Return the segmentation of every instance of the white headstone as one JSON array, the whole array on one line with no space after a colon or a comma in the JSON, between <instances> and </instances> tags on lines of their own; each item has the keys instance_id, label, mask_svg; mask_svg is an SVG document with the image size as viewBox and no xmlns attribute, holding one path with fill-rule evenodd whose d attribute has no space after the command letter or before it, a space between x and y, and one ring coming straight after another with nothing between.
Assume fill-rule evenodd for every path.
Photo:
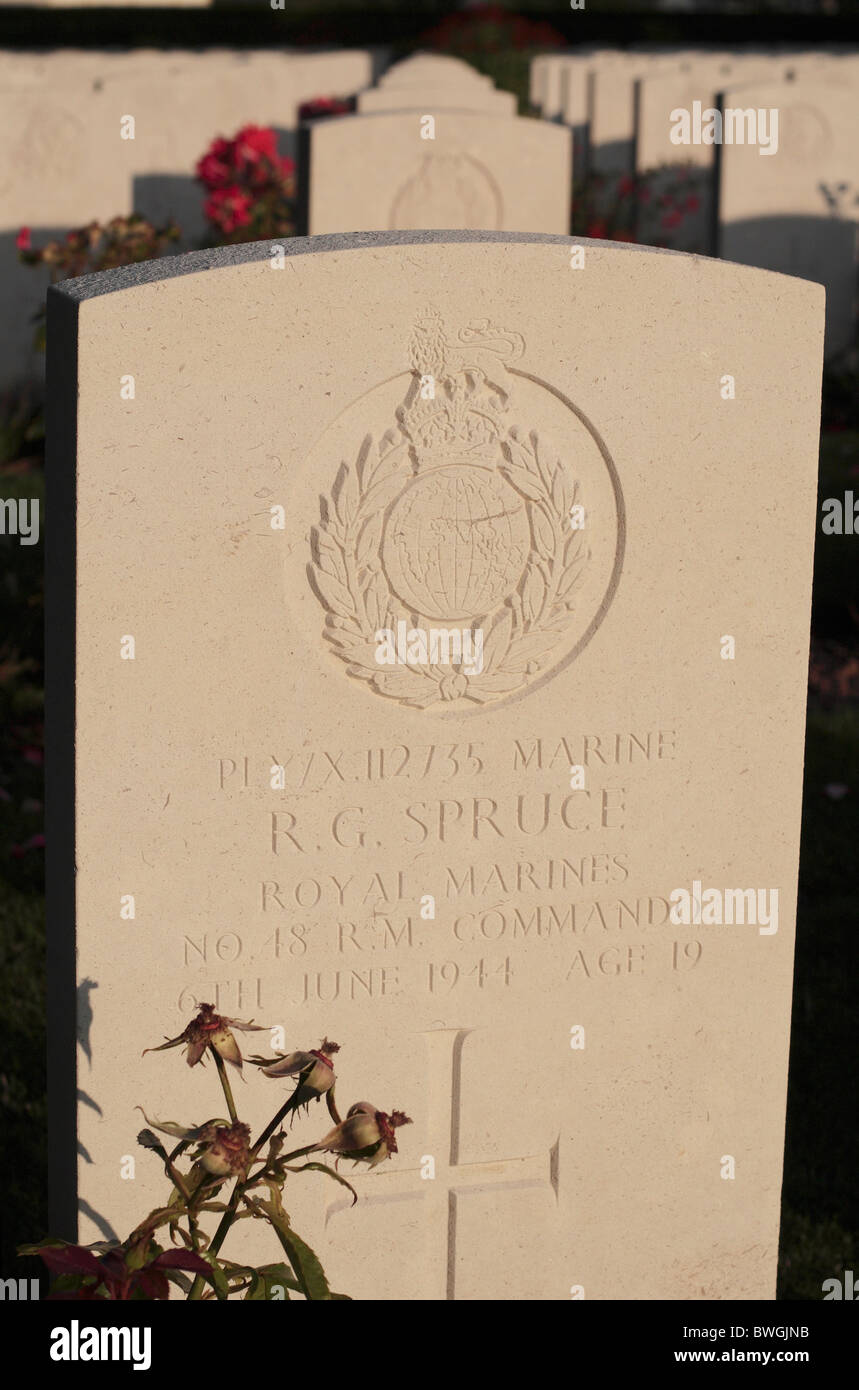
<instances>
[{"instance_id":1,"label":"white headstone","mask_svg":"<svg viewBox=\"0 0 859 1390\"><path fill-rule=\"evenodd\" d=\"M313 123L310 127L308 228L311 234L350 230L360 231L437 228L542 231L564 231L569 227L571 174L570 132L536 119L492 116L481 112L439 109L433 116L421 111L349 116Z\"/></svg>"},{"instance_id":2,"label":"white headstone","mask_svg":"<svg viewBox=\"0 0 859 1390\"><path fill-rule=\"evenodd\" d=\"M396 1156L355 1178L358 1206L318 1173L289 1179L286 1202L295 1228L320 1254L335 1289L365 1300L770 1299L774 1293L786 1089L816 487L822 311L820 287L710 260L559 238L440 232L293 240L279 266L260 245L146 265L67 284L50 296L50 488L63 525L49 529L49 669L55 716L50 757L52 1164L68 1185L77 1140L81 1240L125 1235L166 1193L162 1163L133 1144L141 1115L199 1122L224 1111L215 1071L143 1049L179 1032L202 1000L231 1016L283 1028L288 1051L336 1038L339 1107L360 1099L411 1115ZM376 660L376 630L403 622L486 636L480 663ZM255 1135L290 1089L256 1074L235 1092ZM258 1221L243 1222L223 1251L234 1258L280 1258ZM289 1131L293 1144L321 1139L329 1118L317 1105ZM688 920L668 920L674 890L687 893ZM122 1180L126 1154L136 1154L136 1181ZM120 916L121 896L134 895L135 920Z\"/></svg>"},{"instance_id":3,"label":"white headstone","mask_svg":"<svg viewBox=\"0 0 859 1390\"><path fill-rule=\"evenodd\" d=\"M372 82L373 56L367 51L302 52L213 50L206 52L139 50L126 53L57 50L49 53L0 52L0 208L0 239L4 268L0 284L0 386L43 374L42 357L33 351L33 316L44 301L47 274L18 264L14 242L20 227L29 226L35 245L87 223L137 211L162 222L171 214L181 223L188 247L199 243L206 230L203 208L205 193L194 181L194 166L217 135L232 136L245 124L270 125L283 132L282 153L295 154L299 106L311 97L350 95ZM134 117L133 138L123 138L123 117Z\"/></svg>"},{"instance_id":4,"label":"white headstone","mask_svg":"<svg viewBox=\"0 0 859 1390\"><path fill-rule=\"evenodd\" d=\"M745 137L745 143L728 142L724 130L719 169L719 254L724 258L814 280L827 287L827 354L835 354L855 341L857 298L857 224L859 220L859 147L855 138L859 122L859 88L848 85L818 85L802 76L795 83L752 83L723 92L721 109L744 113L736 120ZM777 113L777 147L773 153L762 151L761 143L748 143L750 118L759 123L759 112L767 113L767 137L772 138L772 111Z\"/></svg>"}]
</instances>

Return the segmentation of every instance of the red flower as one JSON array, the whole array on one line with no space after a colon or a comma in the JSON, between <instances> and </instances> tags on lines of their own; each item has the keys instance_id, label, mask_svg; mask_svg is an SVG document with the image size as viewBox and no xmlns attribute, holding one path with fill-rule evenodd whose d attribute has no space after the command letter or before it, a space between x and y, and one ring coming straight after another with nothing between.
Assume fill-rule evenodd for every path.
<instances>
[{"instance_id":1,"label":"red flower","mask_svg":"<svg viewBox=\"0 0 859 1390\"><path fill-rule=\"evenodd\" d=\"M195 172L198 180L211 190L226 186L234 177L232 168L233 154L233 143L219 136L212 143L209 149L197 164Z\"/></svg>"},{"instance_id":2,"label":"red flower","mask_svg":"<svg viewBox=\"0 0 859 1390\"><path fill-rule=\"evenodd\" d=\"M624 175L618 182L617 191L619 196L627 196L633 192L635 186L632 177L628 175Z\"/></svg>"},{"instance_id":3,"label":"red flower","mask_svg":"<svg viewBox=\"0 0 859 1390\"><path fill-rule=\"evenodd\" d=\"M350 98L317 97L302 103L299 109L299 118L303 120L313 119L331 115L348 114L354 110L354 101Z\"/></svg>"},{"instance_id":4,"label":"red flower","mask_svg":"<svg viewBox=\"0 0 859 1390\"><path fill-rule=\"evenodd\" d=\"M585 236L589 238L600 239L605 239L607 228L605 221L598 220L591 223L586 229Z\"/></svg>"},{"instance_id":5,"label":"red flower","mask_svg":"<svg viewBox=\"0 0 859 1390\"><path fill-rule=\"evenodd\" d=\"M18 250L28 250L31 246L31 228L22 226L17 235L15 244Z\"/></svg>"},{"instance_id":6,"label":"red flower","mask_svg":"<svg viewBox=\"0 0 859 1390\"><path fill-rule=\"evenodd\" d=\"M697 211L700 205L700 200L698 196L694 194L689 194L686 199L685 204L686 211L691 212Z\"/></svg>"},{"instance_id":7,"label":"red flower","mask_svg":"<svg viewBox=\"0 0 859 1390\"><path fill-rule=\"evenodd\" d=\"M228 235L240 227L249 224L251 220L250 211L252 204L251 197L234 184L226 188L215 190L204 205L204 213L208 220L215 223L223 233Z\"/></svg>"},{"instance_id":8,"label":"red flower","mask_svg":"<svg viewBox=\"0 0 859 1390\"><path fill-rule=\"evenodd\" d=\"M218 240L237 240L239 232L259 238L285 235L292 230L292 211L290 201L294 194L294 163L292 159L278 156L276 132L270 128L247 124L230 141L220 137L214 141L196 167L197 177L208 191L203 211Z\"/></svg>"},{"instance_id":9,"label":"red flower","mask_svg":"<svg viewBox=\"0 0 859 1390\"><path fill-rule=\"evenodd\" d=\"M668 230L675 228L683 221L683 214L679 211L675 209L665 214L661 220L661 225L663 229Z\"/></svg>"},{"instance_id":10,"label":"red flower","mask_svg":"<svg viewBox=\"0 0 859 1390\"><path fill-rule=\"evenodd\" d=\"M278 160L275 133L272 129L253 126L247 126L238 132L234 141L234 165L236 176L258 186L267 182Z\"/></svg>"},{"instance_id":11,"label":"red flower","mask_svg":"<svg viewBox=\"0 0 859 1390\"><path fill-rule=\"evenodd\" d=\"M272 161L276 158L276 139L274 131L270 128L248 125L240 130L234 140L236 162L256 163L262 158Z\"/></svg>"}]
</instances>

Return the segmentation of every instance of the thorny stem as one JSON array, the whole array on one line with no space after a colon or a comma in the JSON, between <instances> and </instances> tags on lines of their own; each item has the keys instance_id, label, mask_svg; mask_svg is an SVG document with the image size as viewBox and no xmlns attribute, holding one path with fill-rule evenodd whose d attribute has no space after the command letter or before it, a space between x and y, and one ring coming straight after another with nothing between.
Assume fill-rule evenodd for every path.
<instances>
[{"instance_id":1,"label":"thorny stem","mask_svg":"<svg viewBox=\"0 0 859 1390\"><path fill-rule=\"evenodd\" d=\"M251 1158L254 1159L264 1144L272 1135L285 1117L295 1106L295 1099L299 1092L303 1083L305 1074L303 1072L295 1091L278 1111L262 1132L251 1151Z\"/></svg>"},{"instance_id":2,"label":"thorny stem","mask_svg":"<svg viewBox=\"0 0 859 1390\"><path fill-rule=\"evenodd\" d=\"M248 1188L254 1184L265 1170L265 1166L258 1174L236 1181L227 1208L222 1217L206 1253L212 1255L217 1254L221 1247L231 1226L240 1201ZM204 1285L203 1275L197 1275L189 1295L189 1300L200 1300ZM312 1152L316 1147L314 1143L296 1150L284 1156L280 1161L284 1163ZM272 1131L279 1121L280 1111L268 1127ZM256 1145L258 1149L267 1136L265 1131Z\"/></svg>"},{"instance_id":3,"label":"thorny stem","mask_svg":"<svg viewBox=\"0 0 859 1390\"><path fill-rule=\"evenodd\" d=\"M209 1049L215 1061L224 1094L227 1104L231 1122L235 1124L238 1118L230 1084L226 1071L225 1063L217 1050L210 1044Z\"/></svg>"},{"instance_id":4,"label":"thorny stem","mask_svg":"<svg viewBox=\"0 0 859 1390\"><path fill-rule=\"evenodd\" d=\"M238 1206L248 1187L257 1181L265 1170L265 1166L252 1179L249 1175L235 1183L227 1208L222 1217L207 1251L211 1255L217 1254L233 1222ZM296 1106L296 1101L310 1072L309 1068L300 1075L295 1091L280 1108L262 1132L250 1152L249 1167L253 1164L261 1148L274 1133L282 1121ZM214 1056L233 1124L237 1119L235 1108L223 1061L215 1049L210 1048ZM203 1287L203 1276L197 1275L189 1295L189 1300L200 1300ZM281 1162L303 1156L314 1149L316 1145L310 1145L285 1156ZM336 1122L340 1122L332 1099L328 1101L330 1111Z\"/></svg>"},{"instance_id":5,"label":"thorny stem","mask_svg":"<svg viewBox=\"0 0 859 1390\"><path fill-rule=\"evenodd\" d=\"M166 1164L167 1171L174 1184L182 1195L187 1207L191 1202L193 1194L186 1186L185 1179L168 1157Z\"/></svg>"}]
</instances>

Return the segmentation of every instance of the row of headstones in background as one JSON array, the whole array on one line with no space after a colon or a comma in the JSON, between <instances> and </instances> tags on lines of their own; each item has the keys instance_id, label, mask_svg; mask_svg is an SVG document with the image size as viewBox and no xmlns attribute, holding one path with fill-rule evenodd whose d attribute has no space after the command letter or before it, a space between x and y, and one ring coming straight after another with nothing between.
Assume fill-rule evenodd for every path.
<instances>
[{"instance_id":1,"label":"row of headstones in background","mask_svg":"<svg viewBox=\"0 0 859 1390\"><path fill-rule=\"evenodd\" d=\"M352 96L369 86L388 55L365 50L295 51L155 51L100 52L64 50L46 54L0 51L0 209L0 385L40 376L42 359L32 350L32 317L44 299L46 276L16 262L15 237L21 225L31 226L35 243L96 219L102 220L136 210L159 224L172 214L179 222L191 246L204 235L203 193L194 180L194 166L216 135L230 136L245 124L271 125L281 133L281 151L296 154L300 104L317 96ZM129 114L135 118L134 139L120 139L120 121Z\"/></svg>"},{"instance_id":2,"label":"row of headstones in background","mask_svg":"<svg viewBox=\"0 0 859 1390\"><path fill-rule=\"evenodd\" d=\"M859 58L855 53L787 52L742 54L677 50L625 53L604 51L537 58L531 72L531 100L550 119L573 129L576 166L606 177L610 189L623 174L649 175L650 200L636 207L637 233L645 241L661 235L673 248L703 252L818 281L827 285L827 354L834 354L854 341L857 308L856 251L859 216L859 154L855 136L859 121ZM671 112L681 108L692 112L697 101L700 109L779 110L777 153L763 155L750 144L673 144ZM683 194L696 200L675 231L660 228L657 200L677 183L677 166L684 166Z\"/></svg>"},{"instance_id":3,"label":"row of headstones in background","mask_svg":"<svg viewBox=\"0 0 859 1390\"><path fill-rule=\"evenodd\" d=\"M356 114L308 124L308 231L312 233L439 228L565 232L569 229L571 186L571 135L565 128L517 115L515 94L497 91L489 79L461 60L422 53L394 66L381 79L377 87L358 96Z\"/></svg>"},{"instance_id":4,"label":"row of headstones in background","mask_svg":"<svg viewBox=\"0 0 859 1390\"><path fill-rule=\"evenodd\" d=\"M77 945L50 957L54 1040L52 1174L66 1195L77 1165L81 1241L124 1236L162 1196L162 1166L139 1161L134 1183L122 1179L139 1112L199 1118L206 1079L174 1053L140 1057L144 1047L180 1032L201 999L228 1015L286 1029L284 1051L338 1039L338 1098L408 1111L397 1156L372 1173L349 1171L362 1200L295 1183L289 1216L322 1257L334 1288L362 1300L773 1299L775 1291L800 817L823 314L820 287L717 261L592 243L585 273L571 269L569 239L432 231L292 240L279 271L263 245L157 262L51 292L49 477L62 522L51 553L48 668L55 711L76 690L75 718L48 791L55 859L48 939ZM377 629L485 630L483 660L465 675L426 663L377 664ZM258 1221L240 1223L231 1257L259 1263L275 1257ZM257 1133L277 1102L264 1084L246 1087L241 1115ZM73 1132L75 986L87 1063ZM314 1106L293 1142L314 1142L329 1128ZM62 601L77 594L76 652L70 653ZM686 912L668 920L673 890L686 891ZM272 758L285 769L286 790L271 792ZM137 382L134 402L116 390L125 373ZM74 746L76 788L62 773ZM120 920L130 893L137 918Z\"/></svg>"}]
</instances>

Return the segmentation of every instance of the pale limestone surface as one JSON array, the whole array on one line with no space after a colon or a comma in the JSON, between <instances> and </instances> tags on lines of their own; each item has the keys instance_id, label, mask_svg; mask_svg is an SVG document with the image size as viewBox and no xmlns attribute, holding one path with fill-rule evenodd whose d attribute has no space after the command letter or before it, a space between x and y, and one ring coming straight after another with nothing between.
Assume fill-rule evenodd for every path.
<instances>
[{"instance_id":1,"label":"pale limestone surface","mask_svg":"<svg viewBox=\"0 0 859 1390\"><path fill-rule=\"evenodd\" d=\"M717 106L719 90L738 81L766 80L774 73L788 70L775 56L756 59L721 54L710 54L689 60L677 69L646 73L635 81L635 173L648 176L649 201L638 206L638 235L646 241L663 232L673 249L712 254L714 249L716 185L715 178L716 147L712 145L672 143L672 112L684 110L693 115L697 101L702 112ZM663 191L678 197L678 166L683 165L684 197L695 197L697 206L685 212L680 227L657 231L654 209ZM791 76L799 76L799 64L791 64Z\"/></svg>"},{"instance_id":2,"label":"pale limestone surface","mask_svg":"<svg viewBox=\"0 0 859 1390\"><path fill-rule=\"evenodd\" d=\"M541 54L532 60L529 69L529 100L532 106L541 107L545 88L545 72L549 54Z\"/></svg>"},{"instance_id":3,"label":"pale limestone surface","mask_svg":"<svg viewBox=\"0 0 859 1390\"><path fill-rule=\"evenodd\" d=\"M540 106L543 117L573 125L577 123L578 89L579 75L606 68L635 64L647 67L657 64L678 62L686 56L687 49L662 48L621 50L583 47L575 51L546 55L534 61L542 64L535 72L532 64L531 90L534 94L531 98L534 103ZM568 100L572 104L568 113Z\"/></svg>"},{"instance_id":4,"label":"pale limestone surface","mask_svg":"<svg viewBox=\"0 0 859 1390\"><path fill-rule=\"evenodd\" d=\"M60 491L76 479L77 570L52 570L54 600L77 593L76 669L48 664L59 689L77 684L75 842L66 893L51 896L52 929L67 952L76 912L81 1239L125 1233L165 1193L161 1165L133 1144L141 1114L197 1122L224 1109L213 1067L188 1069L178 1052L140 1053L186 1025L196 1000L286 1031L286 1050L339 1041L337 1099L408 1111L396 1158L355 1177L359 1206L318 1174L289 1182L294 1227L320 1251L334 1288L365 1300L568 1300L575 1286L589 1299L770 1299L774 1296L785 1108L815 506L823 293L817 285L704 259L563 238L441 233L294 240L280 271L257 246L93 277L52 295L54 411L50 465ZM486 629L485 666L466 682L446 670L374 664L373 630L417 609L422 621ZM672 925L665 919L672 890L778 888L778 932L763 936L756 925ZM255 1075L237 1089L240 1110L257 1132L289 1090ZM277 1259L276 1244L247 1221L224 1253ZM329 1117L317 1106L289 1132L295 1145L323 1136ZM54 816L72 812L71 785L56 773ZM119 920L124 893L136 895L136 920ZM127 1153L137 1153L136 1181L119 1176ZM585 767L585 789L570 790L570 767ZM584 507L584 529L569 528L570 504ZM135 376L135 400L119 398L123 375ZM735 637L736 659L719 659L725 633ZM120 660L120 639L131 634L136 660ZM723 374L735 376L736 399L722 399ZM285 790L272 791L272 766L285 768ZM71 1163L73 1136L53 1156ZM243 1041L267 1053L265 1033Z\"/></svg>"},{"instance_id":5,"label":"pale limestone surface","mask_svg":"<svg viewBox=\"0 0 859 1390\"><path fill-rule=\"evenodd\" d=\"M723 92L721 106L744 110L775 109L779 111L779 146L776 154L761 156L757 145L724 144L721 151L719 189L719 253L723 258L803 277L827 286L827 354L835 353L854 342L857 299L857 224L859 220L859 148L855 137L859 123L859 89L850 84L816 83L808 72L792 83L749 83Z\"/></svg>"},{"instance_id":6,"label":"pale limestone surface","mask_svg":"<svg viewBox=\"0 0 859 1390\"><path fill-rule=\"evenodd\" d=\"M440 55L419 53L389 68L381 77L376 86L358 95L357 110L361 113L409 109L418 109L431 112L439 108L453 108L484 111L496 114L511 115L516 113L516 99L513 93L497 90L490 79L465 62Z\"/></svg>"},{"instance_id":7,"label":"pale limestone surface","mask_svg":"<svg viewBox=\"0 0 859 1390\"><path fill-rule=\"evenodd\" d=\"M651 73L683 71L689 60L683 53L676 56L660 55L629 55L621 59L599 64L587 70L588 168L602 175L627 174L633 171L635 152L635 84L639 78Z\"/></svg>"},{"instance_id":8,"label":"pale limestone surface","mask_svg":"<svg viewBox=\"0 0 859 1390\"><path fill-rule=\"evenodd\" d=\"M514 93L470 84L454 85L425 85L416 83L412 86L403 85L384 88L380 87L359 93L357 100L358 114L365 114L386 111L417 110L428 113L448 109L475 110L502 116L516 115L517 101Z\"/></svg>"},{"instance_id":9,"label":"pale limestone surface","mask_svg":"<svg viewBox=\"0 0 859 1390\"><path fill-rule=\"evenodd\" d=\"M379 79L379 85L384 87L409 86L416 84L493 86L491 79L480 73L470 63L442 54L418 53L389 67Z\"/></svg>"},{"instance_id":10,"label":"pale limestone surface","mask_svg":"<svg viewBox=\"0 0 859 1390\"><path fill-rule=\"evenodd\" d=\"M588 51L583 53L563 53L544 55L533 62L540 64L535 73L533 102L540 107L543 118L551 120L561 119L563 113L564 75L569 71L575 72L579 68L604 59L608 61L614 50Z\"/></svg>"},{"instance_id":11,"label":"pale limestone surface","mask_svg":"<svg viewBox=\"0 0 859 1390\"><path fill-rule=\"evenodd\" d=\"M857 67L847 59L828 59L822 55L758 57L745 59L736 57L706 58L685 63L680 71L645 74L637 80L636 129L636 169L640 172L666 162L679 160L709 168L714 164L714 146L705 144L682 146L672 145L670 112L678 108L690 109L696 99L705 108L715 107L720 91L753 82L792 81L820 81L825 72L826 83L850 84Z\"/></svg>"},{"instance_id":12,"label":"pale limestone surface","mask_svg":"<svg viewBox=\"0 0 859 1390\"><path fill-rule=\"evenodd\" d=\"M434 139L422 138L426 112L416 111L340 117L310 124L309 230L312 234L345 231L449 228L565 232L570 225L571 133L539 120L459 110L440 110L435 114Z\"/></svg>"},{"instance_id":13,"label":"pale limestone surface","mask_svg":"<svg viewBox=\"0 0 859 1390\"><path fill-rule=\"evenodd\" d=\"M216 135L232 136L245 123L270 125L285 132L283 150L294 153L299 104L315 96L349 95L371 84L374 55L362 50L297 53L274 51L240 52L214 49L206 52L141 50L126 52L59 51L50 53L7 52L0 54L0 208L0 238L4 267L0 285L0 386L42 373L41 358L32 352L32 317L45 295L46 275L17 264L13 240L22 224L31 227L37 244L77 226L137 210L160 222L173 213L191 246L204 235L203 190L194 183L194 166ZM127 114L135 117L135 139L121 139L120 121Z\"/></svg>"}]
</instances>

